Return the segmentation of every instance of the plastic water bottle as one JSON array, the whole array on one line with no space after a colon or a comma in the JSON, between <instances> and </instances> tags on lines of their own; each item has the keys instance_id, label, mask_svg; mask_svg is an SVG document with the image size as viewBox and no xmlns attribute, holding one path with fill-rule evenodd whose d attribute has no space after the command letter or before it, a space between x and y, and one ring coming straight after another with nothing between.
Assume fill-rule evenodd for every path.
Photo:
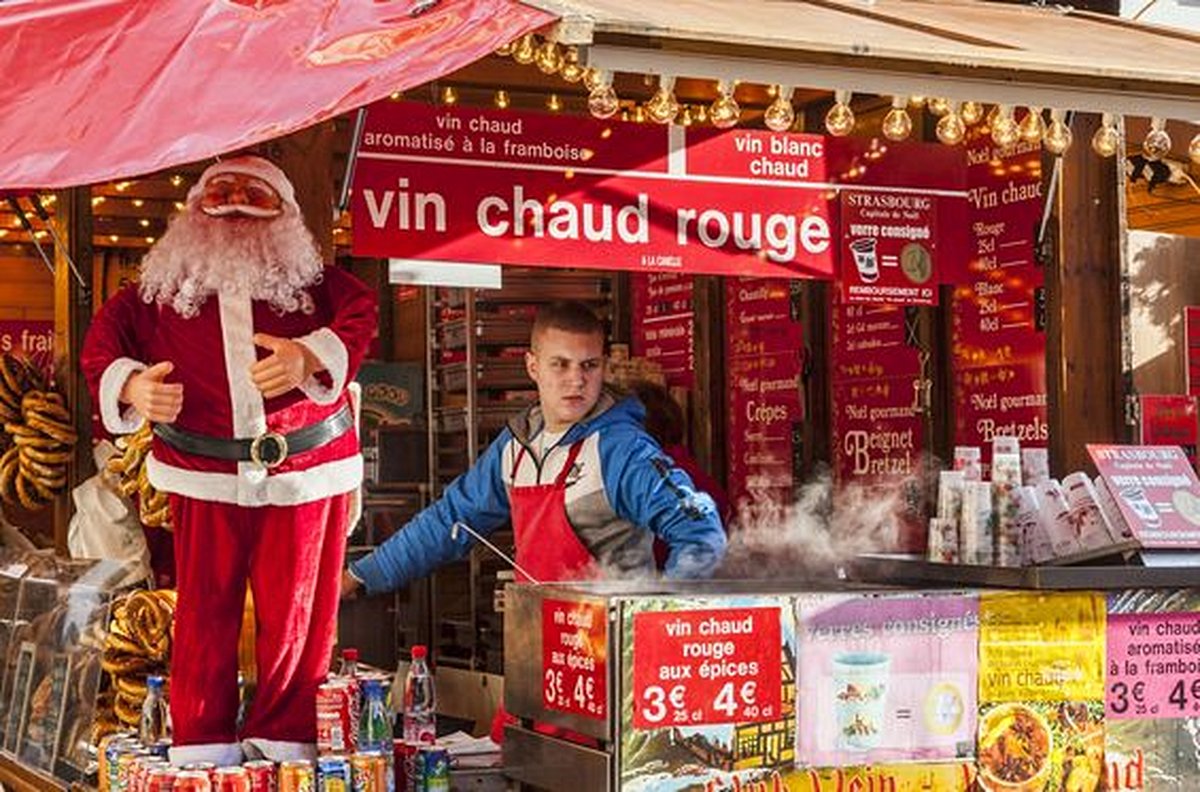
<instances>
[{"instance_id":1,"label":"plastic water bottle","mask_svg":"<svg viewBox=\"0 0 1200 792\"><path fill-rule=\"evenodd\" d=\"M148 676L147 681L147 694L143 704L139 729L139 739L144 746L151 748L170 742L170 732L169 713L164 692L164 680L162 676Z\"/></svg>"},{"instance_id":2,"label":"plastic water bottle","mask_svg":"<svg viewBox=\"0 0 1200 792\"><path fill-rule=\"evenodd\" d=\"M358 673L358 664L359 654L357 648L345 648L342 653L341 663L338 675L342 677L350 678L357 677Z\"/></svg>"},{"instance_id":3,"label":"plastic water bottle","mask_svg":"<svg viewBox=\"0 0 1200 792\"><path fill-rule=\"evenodd\" d=\"M384 702L384 688L381 679L367 678L362 684L363 705L359 723L358 752L382 752L392 750L392 720Z\"/></svg>"},{"instance_id":4,"label":"plastic water bottle","mask_svg":"<svg viewBox=\"0 0 1200 792\"><path fill-rule=\"evenodd\" d=\"M422 645L417 645L412 648L410 666L404 683L403 704L403 739L409 743L432 744L436 738L436 696L434 680L427 663L427 648Z\"/></svg>"}]
</instances>

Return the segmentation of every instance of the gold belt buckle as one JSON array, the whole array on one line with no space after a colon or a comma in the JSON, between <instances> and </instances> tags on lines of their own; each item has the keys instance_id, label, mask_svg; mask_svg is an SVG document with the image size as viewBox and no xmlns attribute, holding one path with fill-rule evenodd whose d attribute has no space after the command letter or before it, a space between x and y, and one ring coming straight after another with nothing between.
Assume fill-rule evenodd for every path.
<instances>
[{"instance_id":1,"label":"gold belt buckle","mask_svg":"<svg viewBox=\"0 0 1200 792\"><path fill-rule=\"evenodd\" d=\"M254 438L250 447L250 457L253 462L266 469L273 469L283 463L288 455L288 447L286 437L278 432L267 432ZM278 456L265 460L263 456L263 444L269 440L273 448L278 449Z\"/></svg>"}]
</instances>

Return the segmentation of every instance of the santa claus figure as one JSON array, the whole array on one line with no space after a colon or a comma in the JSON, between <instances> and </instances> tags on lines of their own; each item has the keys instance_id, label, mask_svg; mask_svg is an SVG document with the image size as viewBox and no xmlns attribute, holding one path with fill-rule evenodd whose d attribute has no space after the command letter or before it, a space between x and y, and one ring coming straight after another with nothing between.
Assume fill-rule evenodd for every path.
<instances>
[{"instance_id":1,"label":"santa claus figure","mask_svg":"<svg viewBox=\"0 0 1200 792\"><path fill-rule=\"evenodd\" d=\"M135 431L146 420L153 425L154 445L146 467L152 485L169 494L175 531L178 598L171 669L172 761L229 764L259 754L274 760L312 757L315 738L315 693L325 676L336 632L336 615L350 498L362 479L362 461L346 386L353 378L378 325L375 295L354 277L324 264L299 212L292 187L278 167L258 157L238 157L210 166L189 194L186 207L143 260L140 281L108 300L93 320L82 355L83 369L106 429L115 435ZM247 584L252 589L256 610L257 689L240 734L236 724L239 707L237 645Z\"/></svg>"}]
</instances>

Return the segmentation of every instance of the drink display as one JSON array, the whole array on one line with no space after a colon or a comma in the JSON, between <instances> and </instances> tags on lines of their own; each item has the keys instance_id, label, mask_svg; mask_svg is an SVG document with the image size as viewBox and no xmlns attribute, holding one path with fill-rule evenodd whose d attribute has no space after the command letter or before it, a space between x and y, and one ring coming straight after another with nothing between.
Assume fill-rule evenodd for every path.
<instances>
[{"instance_id":1,"label":"drink display","mask_svg":"<svg viewBox=\"0 0 1200 792\"><path fill-rule=\"evenodd\" d=\"M378 679L370 678L362 681L362 699L363 703L359 722L358 749L363 752L382 752L392 745L391 717L385 705L383 683Z\"/></svg>"},{"instance_id":2,"label":"drink display","mask_svg":"<svg viewBox=\"0 0 1200 792\"><path fill-rule=\"evenodd\" d=\"M277 779L278 792L313 792L315 785L314 768L313 763L307 760L290 760L280 764Z\"/></svg>"},{"instance_id":3,"label":"drink display","mask_svg":"<svg viewBox=\"0 0 1200 792\"><path fill-rule=\"evenodd\" d=\"M436 738L436 695L434 681L427 664L427 648L422 645L417 645L412 648L412 661L405 679L403 697L403 737L407 742L420 744L432 744Z\"/></svg>"},{"instance_id":4,"label":"drink display","mask_svg":"<svg viewBox=\"0 0 1200 792\"><path fill-rule=\"evenodd\" d=\"M147 694L143 704L139 732L139 739L144 746L152 749L157 746L165 745L170 739L169 713L164 690L164 680L162 676L152 675L147 678Z\"/></svg>"}]
</instances>

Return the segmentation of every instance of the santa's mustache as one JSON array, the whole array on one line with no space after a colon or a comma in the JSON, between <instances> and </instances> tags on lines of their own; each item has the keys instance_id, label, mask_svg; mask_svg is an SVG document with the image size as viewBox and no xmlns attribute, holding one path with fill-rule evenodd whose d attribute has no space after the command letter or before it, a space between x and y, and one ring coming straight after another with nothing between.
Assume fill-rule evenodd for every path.
<instances>
[{"instance_id":1,"label":"santa's mustache","mask_svg":"<svg viewBox=\"0 0 1200 792\"><path fill-rule=\"evenodd\" d=\"M215 206L204 206L200 209L207 215L213 217L224 217L239 214L250 217L259 218L270 218L277 217L282 213L282 209L273 209L244 204L222 204Z\"/></svg>"}]
</instances>

